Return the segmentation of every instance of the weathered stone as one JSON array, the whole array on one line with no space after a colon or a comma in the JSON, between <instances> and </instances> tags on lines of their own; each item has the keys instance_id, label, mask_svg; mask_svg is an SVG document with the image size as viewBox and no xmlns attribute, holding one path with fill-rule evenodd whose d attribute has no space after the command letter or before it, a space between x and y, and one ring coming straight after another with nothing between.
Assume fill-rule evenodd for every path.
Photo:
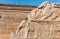
<instances>
[{"instance_id":1,"label":"weathered stone","mask_svg":"<svg viewBox=\"0 0 60 39\"><path fill-rule=\"evenodd\" d=\"M32 10L31 14L28 15L28 20L27 20L24 22L23 23L24 19L21 24L20 22L20 27L19 27L17 32L19 33L14 32L16 33L15 34L14 37L13 35L11 39L13 39L13 38L16 39L60 39L59 35L56 33L60 33L60 28L59 30L60 26L60 8L57 8L59 5L55 4L57 5L53 4L50 4L49 2L44 2L42 5L37 8L33 10ZM56 5L57 7L55 7ZM11 35L12 35L12 34L11 33Z\"/></svg>"}]
</instances>

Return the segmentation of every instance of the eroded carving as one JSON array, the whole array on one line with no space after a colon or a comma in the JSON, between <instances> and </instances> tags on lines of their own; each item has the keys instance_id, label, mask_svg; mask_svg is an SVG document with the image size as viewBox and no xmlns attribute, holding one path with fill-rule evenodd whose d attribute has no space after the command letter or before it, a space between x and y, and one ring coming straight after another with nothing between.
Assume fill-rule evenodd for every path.
<instances>
[{"instance_id":1,"label":"eroded carving","mask_svg":"<svg viewBox=\"0 0 60 39\"><path fill-rule=\"evenodd\" d=\"M59 21L60 21L60 8L54 8L55 4L51 4L49 2L44 2L42 5L37 8L36 9L32 10L31 14L28 15L28 20L24 20L20 24L16 33L15 33L14 39L58 39L58 36L56 36L56 30L58 30L56 29L57 27L55 27L58 26L60 24ZM59 6L59 5L56 5L56 6ZM32 20L34 20L32 21ZM58 25L57 24L58 24ZM60 27L60 26L59 26ZM55 30L56 29L56 30ZM59 30L60 30L60 29ZM13 38L13 37L12 38Z\"/></svg>"}]
</instances>

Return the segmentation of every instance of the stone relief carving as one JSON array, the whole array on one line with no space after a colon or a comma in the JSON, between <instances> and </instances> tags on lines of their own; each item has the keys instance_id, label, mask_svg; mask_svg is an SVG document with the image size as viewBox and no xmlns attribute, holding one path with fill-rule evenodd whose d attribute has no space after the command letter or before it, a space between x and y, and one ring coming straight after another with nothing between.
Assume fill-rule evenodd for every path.
<instances>
[{"instance_id":1,"label":"stone relief carving","mask_svg":"<svg viewBox=\"0 0 60 39\"><path fill-rule=\"evenodd\" d=\"M20 24L18 28L17 32L15 32L15 34L12 37L11 39L57 39L58 36L57 37L55 32L56 26L57 24L59 25L60 23L58 24L58 22L59 20L56 21L56 19L55 19L57 17L57 19L60 13L59 11L60 9L57 9L52 6L53 4L50 4L49 2L44 2L42 5L37 8L33 10L32 10L31 14L28 15L28 20L24 20ZM56 10L58 10L58 12ZM52 20L54 18L54 20ZM36 21L36 20L38 20ZM56 13L57 12L57 13ZM47 19L47 20L46 20ZM32 20L33 20L33 21ZM35 21L34 20L35 20ZM55 20L55 21L54 21Z\"/></svg>"}]
</instances>

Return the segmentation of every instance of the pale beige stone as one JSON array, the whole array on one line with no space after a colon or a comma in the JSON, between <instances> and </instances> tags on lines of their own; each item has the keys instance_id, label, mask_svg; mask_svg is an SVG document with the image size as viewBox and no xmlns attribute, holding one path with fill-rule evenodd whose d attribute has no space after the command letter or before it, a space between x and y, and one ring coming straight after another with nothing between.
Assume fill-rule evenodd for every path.
<instances>
[{"instance_id":1,"label":"pale beige stone","mask_svg":"<svg viewBox=\"0 0 60 39\"><path fill-rule=\"evenodd\" d=\"M57 4L51 4L49 2L44 2L42 5L37 8L31 11L31 14L28 15L28 20L25 21L22 21L22 23L20 23L20 27L18 28L18 31L17 31L18 33L15 34L14 39L17 39L18 38L18 39L26 39L27 38L27 39L60 39L59 35L57 33L60 32L60 8L58 8L60 5ZM22 27L21 30L19 28ZM55 7L55 6L57 6ZM24 25L24 26L23 26ZM23 26L23 27L22 26ZM12 38L13 38L13 37Z\"/></svg>"}]
</instances>

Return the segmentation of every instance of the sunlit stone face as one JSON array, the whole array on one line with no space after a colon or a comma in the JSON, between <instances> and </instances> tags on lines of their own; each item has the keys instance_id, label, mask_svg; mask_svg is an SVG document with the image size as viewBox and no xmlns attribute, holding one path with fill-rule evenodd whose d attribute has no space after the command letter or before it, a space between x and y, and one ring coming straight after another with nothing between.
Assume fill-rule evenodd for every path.
<instances>
[{"instance_id":1,"label":"sunlit stone face","mask_svg":"<svg viewBox=\"0 0 60 39\"><path fill-rule=\"evenodd\" d=\"M17 28L19 29L19 32L15 34L16 36L15 38L17 39L16 37L19 37L18 39L21 39L19 38L22 37L22 39L24 38L31 39L59 39L60 37L60 10L59 5L57 6L55 5L54 7L54 4L50 4L49 2L44 2L42 5L37 8L33 10L32 10L31 14L28 15L28 20L25 21L25 23L22 23L21 27ZM13 37L12 36L12 38L13 38Z\"/></svg>"}]
</instances>

